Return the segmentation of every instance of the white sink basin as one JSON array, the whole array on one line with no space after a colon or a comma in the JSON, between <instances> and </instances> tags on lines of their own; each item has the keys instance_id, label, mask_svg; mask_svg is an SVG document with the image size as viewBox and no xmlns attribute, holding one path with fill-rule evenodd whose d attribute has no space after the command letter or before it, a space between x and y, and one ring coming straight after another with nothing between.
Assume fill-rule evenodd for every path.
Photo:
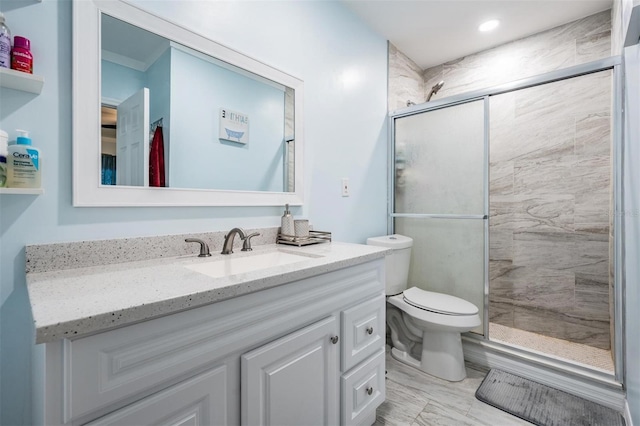
<instances>
[{"instance_id":1,"label":"white sink basin","mask_svg":"<svg viewBox=\"0 0 640 426\"><path fill-rule=\"evenodd\" d=\"M277 266L281 266L311 259L319 256L305 255L301 255L283 251L275 251L273 252L263 253L240 257L234 257L234 255L229 255L224 259L191 265L185 265L185 267L200 273L216 278L223 277L265 269Z\"/></svg>"}]
</instances>

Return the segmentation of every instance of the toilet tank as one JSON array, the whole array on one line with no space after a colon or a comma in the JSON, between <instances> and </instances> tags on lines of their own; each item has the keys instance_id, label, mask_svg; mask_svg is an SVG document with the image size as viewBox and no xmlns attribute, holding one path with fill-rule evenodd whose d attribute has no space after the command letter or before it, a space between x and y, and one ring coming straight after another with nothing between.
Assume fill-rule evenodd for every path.
<instances>
[{"instance_id":1,"label":"toilet tank","mask_svg":"<svg viewBox=\"0 0 640 426\"><path fill-rule=\"evenodd\" d=\"M393 250L391 255L386 256L385 260L386 274L386 294L389 296L401 293L407 288L411 251L413 242L412 238L396 234L392 235L368 238L366 243L369 245L385 247Z\"/></svg>"}]
</instances>

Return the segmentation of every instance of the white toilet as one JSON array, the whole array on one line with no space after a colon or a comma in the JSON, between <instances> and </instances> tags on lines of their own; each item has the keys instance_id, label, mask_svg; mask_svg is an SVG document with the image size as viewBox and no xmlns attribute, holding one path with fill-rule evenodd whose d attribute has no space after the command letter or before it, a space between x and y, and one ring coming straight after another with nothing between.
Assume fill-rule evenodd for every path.
<instances>
[{"instance_id":1,"label":"white toilet","mask_svg":"<svg viewBox=\"0 0 640 426\"><path fill-rule=\"evenodd\" d=\"M416 287L407 288L411 251L413 240L407 236L395 235L369 238L366 244L390 248L394 251L386 257L387 324L391 330L392 349L391 354L394 358L434 376L451 381L459 381L465 379L466 375L460 334L481 325L478 309L474 304L457 297L423 290Z\"/></svg>"}]
</instances>

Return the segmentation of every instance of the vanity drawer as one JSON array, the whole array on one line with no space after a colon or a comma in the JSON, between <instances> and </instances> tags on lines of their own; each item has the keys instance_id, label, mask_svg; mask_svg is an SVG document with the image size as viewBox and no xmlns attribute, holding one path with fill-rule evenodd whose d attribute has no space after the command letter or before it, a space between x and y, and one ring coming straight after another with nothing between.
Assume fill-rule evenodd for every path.
<instances>
[{"instance_id":1,"label":"vanity drawer","mask_svg":"<svg viewBox=\"0 0 640 426\"><path fill-rule=\"evenodd\" d=\"M359 424L371 414L385 399L385 352L384 348L380 348L377 353L342 377L341 384L342 406L342 425L355 425Z\"/></svg>"},{"instance_id":2,"label":"vanity drawer","mask_svg":"<svg viewBox=\"0 0 640 426\"><path fill-rule=\"evenodd\" d=\"M380 348L384 348L385 330L385 298L382 293L379 296L357 305L342 312L342 337L343 341L342 348L342 371L345 372L374 353Z\"/></svg>"}]
</instances>

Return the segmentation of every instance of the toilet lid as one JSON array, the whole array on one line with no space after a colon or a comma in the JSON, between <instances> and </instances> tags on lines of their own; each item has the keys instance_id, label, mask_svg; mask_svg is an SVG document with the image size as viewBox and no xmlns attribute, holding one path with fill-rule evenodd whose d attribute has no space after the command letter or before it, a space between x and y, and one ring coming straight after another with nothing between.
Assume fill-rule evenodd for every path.
<instances>
[{"instance_id":1,"label":"toilet lid","mask_svg":"<svg viewBox=\"0 0 640 426\"><path fill-rule=\"evenodd\" d=\"M440 293L432 292L423 290L416 287L412 287L403 292L404 300L408 303L418 308L438 313L449 315L473 315L478 313L478 308L473 304L467 301L457 297Z\"/></svg>"}]
</instances>

